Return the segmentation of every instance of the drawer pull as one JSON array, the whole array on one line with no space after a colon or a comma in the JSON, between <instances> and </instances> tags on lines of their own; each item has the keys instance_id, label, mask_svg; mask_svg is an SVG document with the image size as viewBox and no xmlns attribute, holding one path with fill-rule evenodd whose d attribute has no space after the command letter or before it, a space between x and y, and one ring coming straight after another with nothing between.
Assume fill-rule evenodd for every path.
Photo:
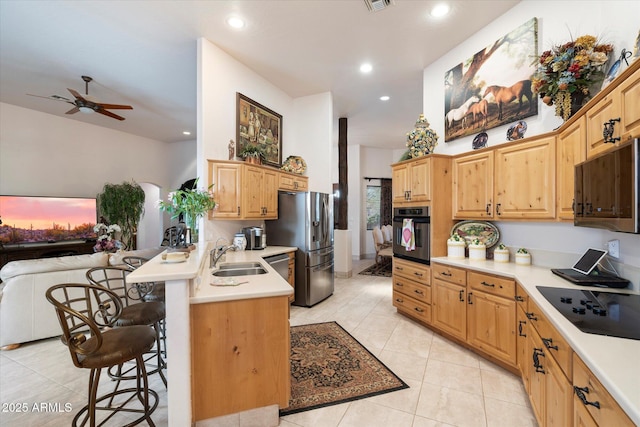
<instances>
[{"instance_id":1,"label":"drawer pull","mask_svg":"<svg viewBox=\"0 0 640 427\"><path fill-rule=\"evenodd\" d=\"M480 283L484 286L491 287L495 287L495 284L491 283L488 283L484 281L483 281Z\"/></svg>"},{"instance_id":2,"label":"drawer pull","mask_svg":"<svg viewBox=\"0 0 640 427\"><path fill-rule=\"evenodd\" d=\"M418 272L414 272L414 276L415 275L419 277L423 277L423 274Z\"/></svg>"},{"instance_id":3,"label":"drawer pull","mask_svg":"<svg viewBox=\"0 0 640 427\"><path fill-rule=\"evenodd\" d=\"M526 321L519 321L519 327L518 325L519 332L519 336L524 337L528 336L525 334L523 334L523 324L526 324Z\"/></svg>"},{"instance_id":4,"label":"drawer pull","mask_svg":"<svg viewBox=\"0 0 640 427\"><path fill-rule=\"evenodd\" d=\"M544 352L542 349L534 348L533 355L533 363L535 368L535 372L545 374L545 370L543 368L542 364L540 363L539 356L545 357Z\"/></svg>"},{"instance_id":5,"label":"drawer pull","mask_svg":"<svg viewBox=\"0 0 640 427\"><path fill-rule=\"evenodd\" d=\"M553 339L551 338L542 338L542 340L544 344L547 349L553 349L557 351L558 351L558 346L556 345L552 345L553 341Z\"/></svg>"},{"instance_id":6,"label":"drawer pull","mask_svg":"<svg viewBox=\"0 0 640 427\"><path fill-rule=\"evenodd\" d=\"M419 307L415 307L414 310L420 313L423 313L424 311L423 309Z\"/></svg>"},{"instance_id":7,"label":"drawer pull","mask_svg":"<svg viewBox=\"0 0 640 427\"><path fill-rule=\"evenodd\" d=\"M446 276L448 277L452 276L452 274L448 272L444 272L444 271L440 273L442 276Z\"/></svg>"},{"instance_id":8,"label":"drawer pull","mask_svg":"<svg viewBox=\"0 0 640 427\"><path fill-rule=\"evenodd\" d=\"M401 283L399 282L398 282L396 282L396 286L401 287L405 286Z\"/></svg>"},{"instance_id":9,"label":"drawer pull","mask_svg":"<svg viewBox=\"0 0 640 427\"><path fill-rule=\"evenodd\" d=\"M459 293L459 300L460 302L464 302L464 297L463 299L464 291L465 290L460 290Z\"/></svg>"},{"instance_id":10,"label":"drawer pull","mask_svg":"<svg viewBox=\"0 0 640 427\"><path fill-rule=\"evenodd\" d=\"M424 295L424 292L420 290L416 290L418 289L414 290L415 293L419 295Z\"/></svg>"},{"instance_id":11,"label":"drawer pull","mask_svg":"<svg viewBox=\"0 0 640 427\"><path fill-rule=\"evenodd\" d=\"M523 302L525 301L523 297L519 295L516 295L515 297L515 301L519 302Z\"/></svg>"},{"instance_id":12,"label":"drawer pull","mask_svg":"<svg viewBox=\"0 0 640 427\"><path fill-rule=\"evenodd\" d=\"M401 298L396 298L396 302L401 303L402 303L405 301Z\"/></svg>"},{"instance_id":13,"label":"drawer pull","mask_svg":"<svg viewBox=\"0 0 640 427\"><path fill-rule=\"evenodd\" d=\"M399 266L396 266L395 269L401 271L403 271L403 268Z\"/></svg>"},{"instance_id":14,"label":"drawer pull","mask_svg":"<svg viewBox=\"0 0 640 427\"><path fill-rule=\"evenodd\" d=\"M529 320L533 320L536 321L538 320L536 316L535 316L533 312L528 312L527 311L526 316Z\"/></svg>"},{"instance_id":15,"label":"drawer pull","mask_svg":"<svg viewBox=\"0 0 640 427\"><path fill-rule=\"evenodd\" d=\"M600 403L597 401L592 402L588 401L586 396L585 393L588 395L589 391L588 387L582 387L574 386L574 389L575 393L581 401L585 406L590 405L591 405L599 409L600 409Z\"/></svg>"}]
</instances>

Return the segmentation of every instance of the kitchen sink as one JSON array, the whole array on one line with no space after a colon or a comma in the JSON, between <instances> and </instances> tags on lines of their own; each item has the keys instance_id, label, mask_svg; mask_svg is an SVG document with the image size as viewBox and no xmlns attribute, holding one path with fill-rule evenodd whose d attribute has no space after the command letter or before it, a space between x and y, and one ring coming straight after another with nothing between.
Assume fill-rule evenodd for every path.
<instances>
[{"instance_id":1,"label":"kitchen sink","mask_svg":"<svg viewBox=\"0 0 640 427\"><path fill-rule=\"evenodd\" d=\"M223 277L243 276L250 275L256 275L268 273L267 272L260 263L254 262L248 263L234 263L221 265L218 270L212 273L214 276Z\"/></svg>"}]
</instances>

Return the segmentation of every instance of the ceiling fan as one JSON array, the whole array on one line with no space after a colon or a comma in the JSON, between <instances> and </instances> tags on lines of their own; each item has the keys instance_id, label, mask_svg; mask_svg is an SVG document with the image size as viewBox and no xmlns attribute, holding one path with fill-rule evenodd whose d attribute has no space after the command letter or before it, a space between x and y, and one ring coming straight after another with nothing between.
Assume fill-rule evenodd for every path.
<instances>
[{"instance_id":1,"label":"ceiling fan","mask_svg":"<svg viewBox=\"0 0 640 427\"><path fill-rule=\"evenodd\" d=\"M75 106L72 109L66 112L66 114L73 114L78 112L89 113L96 112L121 121L126 119L125 118L109 111L109 109L124 109L133 110L132 106L126 105L110 104L100 103L90 99L88 92L88 85L93 79L88 76L81 76L85 83L85 95L81 95L75 90L68 88L68 90L75 98L75 100L71 100L65 97L57 95L53 95L49 97L29 94L28 95L65 102Z\"/></svg>"}]
</instances>

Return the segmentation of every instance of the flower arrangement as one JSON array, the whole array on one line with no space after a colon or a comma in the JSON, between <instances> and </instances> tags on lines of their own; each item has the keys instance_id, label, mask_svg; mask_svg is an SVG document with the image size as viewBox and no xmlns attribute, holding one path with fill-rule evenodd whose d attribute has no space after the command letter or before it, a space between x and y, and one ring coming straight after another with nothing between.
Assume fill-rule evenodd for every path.
<instances>
[{"instance_id":1,"label":"flower arrangement","mask_svg":"<svg viewBox=\"0 0 640 427\"><path fill-rule=\"evenodd\" d=\"M93 248L94 252L115 252L115 251L123 248L122 242L116 239L116 233L121 233L121 227L116 224L107 225L103 223L99 223L94 226L93 230L97 235L97 242Z\"/></svg>"},{"instance_id":2,"label":"flower arrangement","mask_svg":"<svg viewBox=\"0 0 640 427\"><path fill-rule=\"evenodd\" d=\"M429 126L430 125L422 113L416 122L415 127L413 130L406 134L407 138L406 146L409 148L409 154L410 158L414 158L426 155L432 153L437 144L438 136Z\"/></svg>"},{"instance_id":3,"label":"flower arrangement","mask_svg":"<svg viewBox=\"0 0 640 427\"><path fill-rule=\"evenodd\" d=\"M266 156L264 149L258 145L248 144L241 150L238 156L246 160L246 159L250 158L263 160Z\"/></svg>"},{"instance_id":4,"label":"flower arrangement","mask_svg":"<svg viewBox=\"0 0 640 427\"><path fill-rule=\"evenodd\" d=\"M599 44L594 36L584 35L575 40L556 46L549 50L543 52L533 64L537 63L537 69L531 79L534 93L538 93L543 102L550 106L555 104L555 115L567 120L572 114L571 107L573 96L581 100L590 95L590 86L604 79L603 67L608 60L608 56L613 50L613 46L609 44Z\"/></svg>"},{"instance_id":5,"label":"flower arrangement","mask_svg":"<svg viewBox=\"0 0 640 427\"><path fill-rule=\"evenodd\" d=\"M178 219L182 215L186 224L191 230L193 241L197 241L196 228L198 218L203 216L210 210L214 209L216 205L212 190L213 184L210 185L207 190L200 190L196 189L198 180L196 179L193 189L179 190L170 192L167 197L167 201L158 200L157 205L162 211L170 213L172 219Z\"/></svg>"}]
</instances>

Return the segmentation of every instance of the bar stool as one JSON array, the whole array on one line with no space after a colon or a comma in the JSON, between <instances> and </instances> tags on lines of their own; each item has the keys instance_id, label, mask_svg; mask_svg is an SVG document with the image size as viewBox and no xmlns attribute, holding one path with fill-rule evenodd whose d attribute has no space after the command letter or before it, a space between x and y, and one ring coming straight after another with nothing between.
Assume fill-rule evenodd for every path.
<instances>
[{"instance_id":1,"label":"bar stool","mask_svg":"<svg viewBox=\"0 0 640 427\"><path fill-rule=\"evenodd\" d=\"M79 368L90 369L88 403L77 413L72 422L73 427L84 426L89 422L90 427L95 427L98 420L96 411L107 411L111 412L100 422L101 426L118 412L139 413L140 417L126 425L133 426L145 420L151 426L156 426L150 416L158 406L158 394L148 387L148 380L143 355L152 348L156 339L153 329L146 325L139 325L126 328L112 328L122 314L123 308L120 298L113 292L102 287L86 284L58 284L46 290L46 298L55 308L63 334L61 340L68 348L74 365ZM102 369L123 364L132 360L136 361L136 387L119 389L119 381L113 391L98 397L97 393ZM122 395L117 399L120 403L113 405L113 399Z\"/></svg>"},{"instance_id":2,"label":"bar stool","mask_svg":"<svg viewBox=\"0 0 640 427\"><path fill-rule=\"evenodd\" d=\"M166 369L166 364L162 356L161 343L161 329L160 322L165 319L165 303L154 301L144 302L135 286L127 287L126 277L130 271L127 267L110 266L108 267L97 267L89 269L85 275L91 284L111 290L119 297L122 303L122 313L114 323L114 327L128 327L134 325L148 325L154 328L156 335L156 345L151 357L147 358L145 362L156 359L155 369L149 371L149 375L158 373L166 387L167 381L163 371ZM122 366L119 366L116 372L110 368L109 375L115 380L133 379L129 374L130 370L121 373Z\"/></svg>"}]
</instances>

